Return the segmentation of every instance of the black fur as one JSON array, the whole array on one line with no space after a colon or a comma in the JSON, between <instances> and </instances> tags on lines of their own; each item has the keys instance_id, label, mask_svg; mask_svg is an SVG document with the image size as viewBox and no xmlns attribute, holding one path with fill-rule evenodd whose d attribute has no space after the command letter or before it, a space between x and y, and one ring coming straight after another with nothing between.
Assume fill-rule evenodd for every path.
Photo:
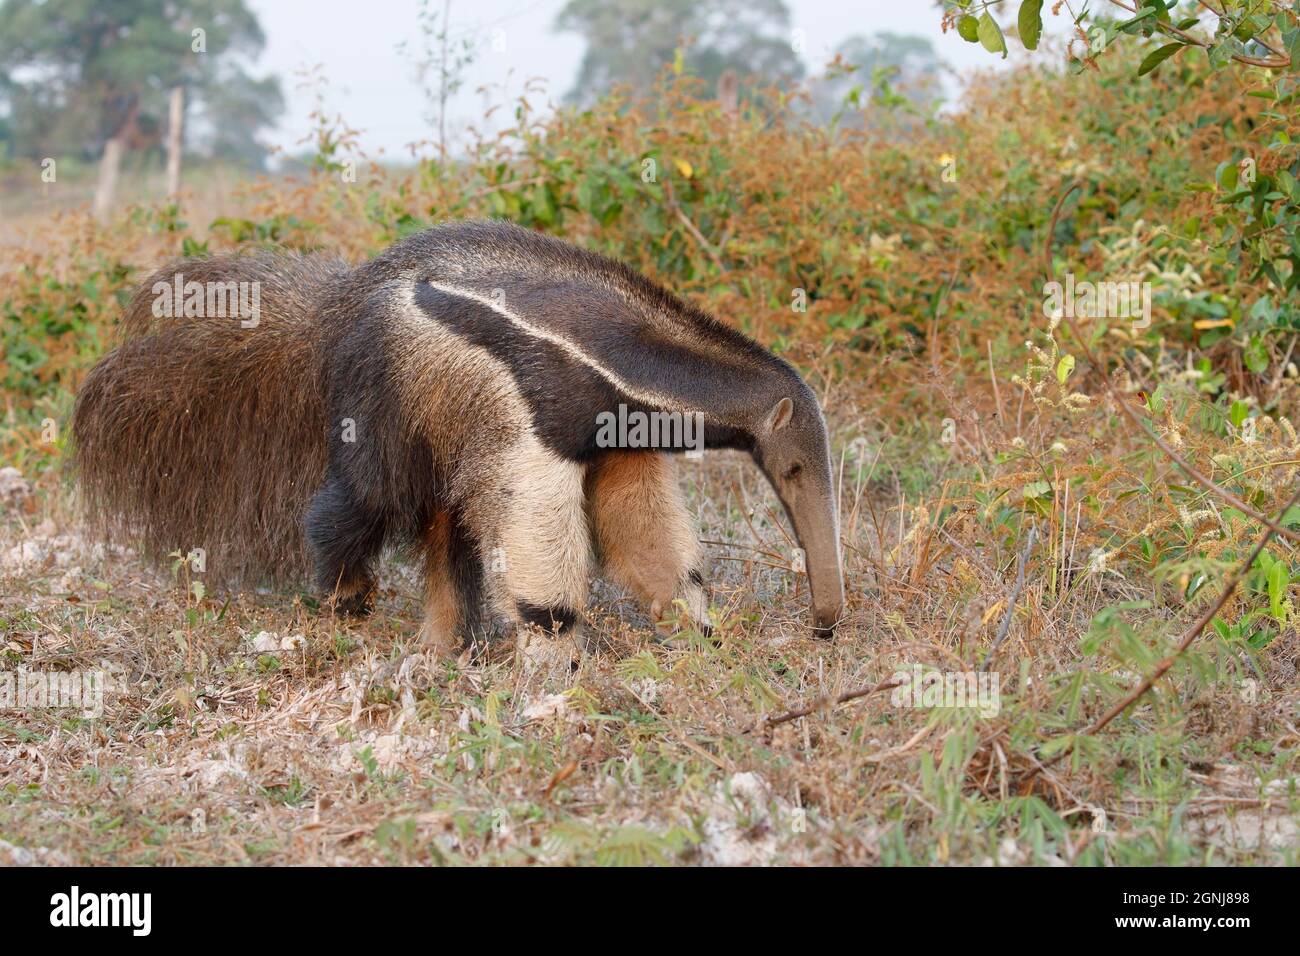
<instances>
[{"instance_id":1,"label":"black fur","mask_svg":"<svg viewBox=\"0 0 1300 956\"><path fill-rule=\"evenodd\" d=\"M523 622L557 634L562 634L574 627L578 618L577 612L571 608L560 606L543 607L519 601L516 605Z\"/></svg>"},{"instance_id":2,"label":"black fur","mask_svg":"<svg viewBox=\"0 0 1300 956\"><path fill-rule=\"evenodd\" d=\"M311 501L306 518L307 535L316 561L316 582L318 590L326 594L338 592L344 596L337 608L345 613L360 614L368 611L375 582L370 565L383 546L387 527L384 516L360 501L343 476L331 474L324 485Z\"/></svg>"},{"instance_id":3,"label":"black fur","mask_svg":"<svg viewBox=\"0 0 1300 956\"><path fill-rule=\"evenodd\" d=\"M537 436L554 452L571 460L586 461L597 452L598 415L603 412L617 414L621 403L629 413L649 414L666 409L646 406L613 386L606 378L558 346L519 330L505 317L488 305L421 283L416 287L415 302L432 319L502 361L510 370L531 411ZM743 388L743 383L731 380L728 399L718 389L717 370L688 349L647 335L645 330L609 321L609 313L594 312L576 338L593 359L614 370L635 389L669 394L693 407L723 410ZM754 442L751 432L706 414L704 443L707 448L750 449ZM553 308L557 313L581 308L588 303L554 299L547 289L528 297L531 307Z\"/></svg>"},{"instance_id":4,"label":"black fur","mask_svg":"<svg viewBox=\"0 0 1300 956\"><path fill-rule=\"evenodd\" d=\"M452 515L451 566L449 570L459 603L459 617L463 631L462 636L473 640L488 637L493 629L493 622L485 612L484 595L483 556L479 544L456 515Z\"/></svg>"}]
</instances>

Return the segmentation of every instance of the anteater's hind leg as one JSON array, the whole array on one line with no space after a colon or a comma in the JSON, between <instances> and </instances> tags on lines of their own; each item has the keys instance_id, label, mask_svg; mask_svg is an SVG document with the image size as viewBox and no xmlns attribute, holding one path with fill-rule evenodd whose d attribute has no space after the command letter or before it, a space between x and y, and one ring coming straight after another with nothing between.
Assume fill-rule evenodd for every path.
<instances>
[{"instance_id":1,"label":"anteater's hind leg","mask_svg":"<svg viewBox=\"0 0 1300 956\"><path fill-rule=\"evenodd\" d=\"M606 452L590 467L587 482L588 505L600 560L608 576L632 590L646 605L656 622L670 611L674 600L683 599L693 622L703 631L708 632L708 596L703 583L702 558L698 541L678 484L675 461L669 454L646 450L623 450Z\"/></svg>"},{"instance_id":2,"label":"anteater's hind leg","mask_svg":"<svg viewBox=\"0 0 1300 956\"><path fill-rule=\"evenodd\" d=\"M425 615L421 630L421 640L438 654L449 656L459 652L467 641L486 636L483 609L484 593L482 558L477 543L462 524L448 511L438 511L424 539Z\"/></svg>"},{"instance_id":3,"label":"anteater's hind leg","mask_svg":"<svg viewBox=\"0 0 1300 956\"><path fill-rule=\"evenodd\" d=\"M306 531L315 562L317 587L337 612L356 615L368 613L373 602L376 580L370 565L384 544L385 524L381 515L366 507L348 488L341 478L335 475L329 477L310 503L305 521Z\"/></svg>"}]
</instances>

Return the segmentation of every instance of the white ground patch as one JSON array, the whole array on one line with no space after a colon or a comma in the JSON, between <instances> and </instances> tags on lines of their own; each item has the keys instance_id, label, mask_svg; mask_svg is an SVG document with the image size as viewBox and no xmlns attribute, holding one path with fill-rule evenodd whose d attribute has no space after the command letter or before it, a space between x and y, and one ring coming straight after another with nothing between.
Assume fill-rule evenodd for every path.
<instances>
[{"instance_id":1,"label":"white ground patch","mask_svg":"<svg viewBox=\"0 0 1300 956\"><path fill-rule=\"evenodd\" d=\"M799 862L797 851L792 854L788 845L790 836L797 833L796 822L799 816L787 801L775 795L764 779L755 772L738 772L716 787L708 816L702 823L705 838L699 849L705 862L721 866L764 865L774 863L782 849L786 851L781 857L783 863Z\"/></svg>"},{"instance_id":2,"label":"white ground patch","mask_svg":"<svg viewBox=\"0 0 1300 956\"><path fill-rule=\"evenodd\" d=\"M101 563L107 558L126 558L132 554L131 550L118 546L110 546L77 532L60 532L51 520L45 519L38 524L22 540L0 551L0 576L56 569L63 573L56 583L57 588L69 590L81 582L84 566Z\"/></svg>"},{"instance_id":3,"label":"white ground patch","mask_svg":"<svg viewBox=\"0 0 1300 956\"><path fill-rule=\"evenodd\" d=\"M251 646L254 653L274 653L284 651L290 651L302 647L305 643L305 637L300 634L281 636L275 632L261 631L251 638Z\"/></svg>"},{"instance_id":4,"label":"white ground patch","mask_svg":"<svg viewBox=\"0 0 1300 956\"><path fill-rule=\"evenodd\" d=\"M1277 779L1265 782L1245 766L1234 764L1218 764L1204 777L1218 792L1215 797L1223 803L1205 812L1189 815L1188 828L1205 839L1207 843L1229 849L1248 851L1261 848L1287 849L1300 845L1300 823L1288 810L1292 795L1300 791L1300 780L1293 778Z\"/></svg>"}]
</instances>

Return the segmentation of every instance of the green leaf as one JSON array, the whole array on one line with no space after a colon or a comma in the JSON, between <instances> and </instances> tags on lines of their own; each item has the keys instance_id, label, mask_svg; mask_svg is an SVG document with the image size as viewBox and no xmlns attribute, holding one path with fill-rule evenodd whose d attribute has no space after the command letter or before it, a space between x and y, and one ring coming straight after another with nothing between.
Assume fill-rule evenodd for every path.
<instances>
[{"instance_id":1,"label":"green leaf","mask_svg":"<svg viewBox=\"0 0 1300 956\"><path fill-rule=\"evenodd\" d=\"M979 21L973 16L967 14L960 17L957 24L957 31L961 38L968 42L974 43L979 42Z\"/></svg>"},{"instance_id":2,"label":"green leaf","mask_svg":"<svg viewBox=\"0 0 1300 956\"><path fill-rule=\"evenodd\" d=\"M983 47L991 53L1000 53L1004 59L1008 56L1004 37L1000 27L987 11L981 15L978 24L978 38Z\"/></svg>"},{"instance_id":3,"label":"green leaf","mask_svg":"<svg viewBox=\"0 0 1300 956\"><path fill-rule=\"evenodd\" d=\"M1184 44L1177 42L1173 42L1160 47L1148 54L1140 64L1137 75L1142 76L1151 72L1183 48Z\"/></svg>"},{"instance_id":4,"label":"green leaf","mask_svg":"<svg viewBox=\"0 0 1300 956\"><path fill-rule=\"evenodd\" d=\"M1042 32L1042 24L1041 11L1043 0L1023 0L1018 13L1018 29L1020 40L1027 50L1033 50L1037 48Z\"/></svg>"},{"instance_id":5,"label":"green leaf","mask_svg":"<svg viewBox=\"0 0 1300 956\"><path fill-rule=\"evenodd\" d=\"M1246 419L1249 413L1249 406L1244 402L1238 400L1233 402L1230 408L1229 415L1229 419L1234 428L1240 428L1242 424Z\"/></svg>"},{"instance_id":6,"label":"green leaf","mask_svg":"<svg viewBox=\"0 0 1300 956\"><path fill-rule=\"evenodd\" d=\"M1216 178L1223 191L1231 193L1236 190L1239 180L1239 168L1236 163L1224 160L1216 171Z\"/></svg>"},{"instance_id":7,"label":"green leaf","mask_svg":"<svg viewBox=\"0 0 1300 956\"><path fill-rule=\"evenodd\" d=\"M1278 186L1290 199L1294 203L1300 203L1300 188L1298 188L1296 178L1288 171L1284 169L1278 171L1275 178Z\"/></svg>"},{"instance_id":8,"label":"green leaf","mask_svg":"<svg viewBox=\"0 0 1300 956\"><path fill-rule=\"evenodd\" d=\"M1274 563L1268 572L1268 589L1270 604L1270 608L1274 618L1279 621L1284 620L1283 602L1289 581L1288 569L1285 561L1278 560Z\"/></svg>"},{"instance_id":9,"label":"green leaf","mask_svg":"<svg viewBox=\"0 0 1300 956\"><path fill-rule=\"evenodd\" d=\"M1204 51L1213 69L1219 69L1228 65L1231 61L1232 56L1235 51L1233 46L1226 42L1211 43Z\"/></svg>"},{"instance_id":10,"label":"green leaf","mask_svg":"<svg viewBox=\"0 0 1300 956\"><path fill-rule=\"evenodd\" d=\"M1160 22L1167 23L1171 23L1171 18L1164 0L1144 0L1142 5L1145 9L1149 7L1155 9L1157 18Z\"/></svg>"},{"instance_id":11,"label":"green leaf","mask_svg":"<svg viewBox=\"0 0 1300 956\"><path fill-rule=\"evenodd\" d=\"M1271 360L1269 350L1263 336L1252 336L1243 352L1243 358L1250 371L1257 375L1261 375L1268 370Z\"/></svg>"},{"instance_id":12,"label":"green leaf","mask_svg":"<svg viewBox=\"0 0 1300 956\"><path fill-rule=\"evenodd\" d=\"M1052 490L1052 485L1048 482L1042 481L1028 483L1022 487L1021 491L1023 499L1030 500L1045 497L1051 494Z\"/></svg>"}]
</instances>

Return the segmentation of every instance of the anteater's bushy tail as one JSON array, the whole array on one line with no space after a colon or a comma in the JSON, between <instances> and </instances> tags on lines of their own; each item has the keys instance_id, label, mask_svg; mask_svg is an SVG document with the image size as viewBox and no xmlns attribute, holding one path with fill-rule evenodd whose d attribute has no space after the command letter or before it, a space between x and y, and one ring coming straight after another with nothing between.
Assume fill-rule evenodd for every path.
<instances>
[{"instance_id":1,"label":"anteater's bushy tail","mask_svg":"<svg viewBox=\"0 0 1300 956\"><path fill-rule=\"evenodd\" d=\"M308 500L320 483L325 468L327 426L321 386L321 334L316 317L318 301L349 269L339 260L261 253L179 262L154 274L133 297L122 320L123 343L94 366L78 393L74 416L75 464L90 515L107 535L135 539L154 557L202 548L210 577L219 580L291 579L306 570L308 559L300 522ZM185 318L182 300L156 311L163 282L174 288L177 272L187 284L257 283L244 288L244 311ZM259 308L251 318L246 308L252 299ZM241 287L225 285L233 297Z\"/></svg>"}]
</instances>

